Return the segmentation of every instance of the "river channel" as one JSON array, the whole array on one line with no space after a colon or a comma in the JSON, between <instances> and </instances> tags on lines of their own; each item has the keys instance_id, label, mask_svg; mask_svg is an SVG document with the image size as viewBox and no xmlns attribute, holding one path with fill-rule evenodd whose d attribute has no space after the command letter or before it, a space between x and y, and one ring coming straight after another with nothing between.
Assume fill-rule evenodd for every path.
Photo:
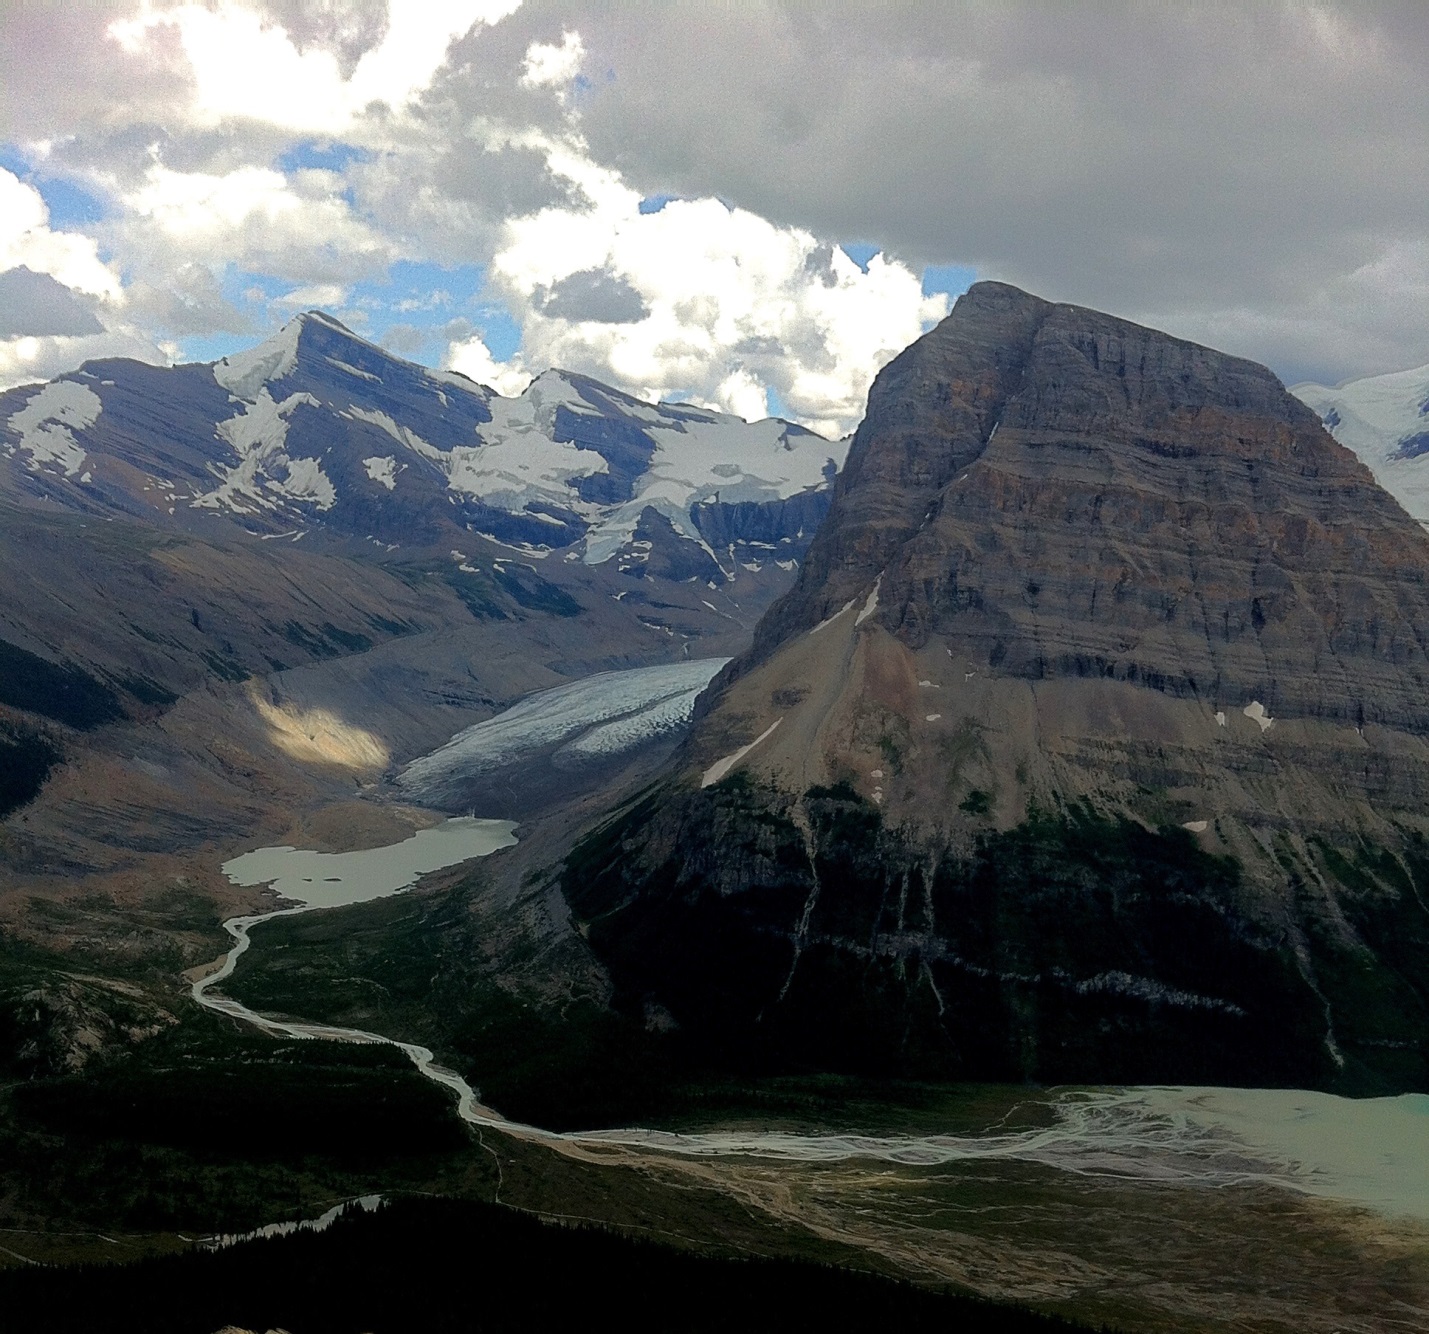
<instances>
[{"instance_id":1,"label":"river channel","mask_svg":"<svg viewBox=\"0 0 1429 1334\"><path fill-rule=\"evenodd\" d=\"M339 855L285 848L260 849L223 865L235 884L267 883L295 906L230 919L223 924L235 943L220 967L191 986L199 1005L280 1037L391 1045L403 1051L422 1075L454 1093L459 1116L469 1124L552 1145L606 1146L687 1157L757 1159L790 1162L832 1162L863 1159L918 1167L994 1158L1035 1163L1082 1175L1150 1182L1220 1186L1262 1184L1366 1207L1389 1216L1429 1220L1429 1094L1358 1100L1303 1090L1176 1087L1119 1087L1029 1091L1028 1101L1047 1104L1055 1115L1050 1127L964 1136L828 1134L812 1135L752 1130L683 1133L637 1128L561 1133L509 1121L481 1103L465 1078L438 1064L429 1048L371 1032L259 1014L218 990L253 943L252 930L270 919L384 897L412 886L421 874L515 845L514 822L455 818L390 847Z\"/></svg>"}]
</instances>

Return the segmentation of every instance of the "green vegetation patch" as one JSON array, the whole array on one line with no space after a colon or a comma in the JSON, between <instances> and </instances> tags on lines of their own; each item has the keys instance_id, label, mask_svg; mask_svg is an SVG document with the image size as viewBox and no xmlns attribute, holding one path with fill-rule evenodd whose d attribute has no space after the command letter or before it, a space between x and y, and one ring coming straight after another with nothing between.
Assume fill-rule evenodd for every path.
<instances>
[{"instance_id":1,"label":"green vegetation patch","mask_svg":"<svg viewBox=\"0 0 1429 1334\"><path fill-rule=\"evenodd\" d=\"M427 1043L444 1061L460 1069L484 1099L512 1118L565 1128L616 1123L657 1103L670 1072L658 1041L638 1023L587 998L563 996L559 1002L543 1003L499 984L496 967L485 960L486 932L470 912L467 892L459 888L439 897L404 896L266 923L224 989L258 1011L295 1014Z\"/></svg>"},{"instance_id":2,"label":"green vegetation patch","mask_svg":"<svg viewBox=\"0 0 1429 1334\"><path fill-rule=\"evenodd\" d=\"M403 1054L390 1047L316 1042L281 1042L238 1030L227 1022L202 1013L124 1052L101 1055L79 1074L34 1078L0 1087L0 1216L41 1218L132 1231L187 1229L239 1230L311 1210L314 1202L363 1193L377 1184L397 1188L430 1185L481 1153L455 1113L452 1097L420 1076Z\"/></svg>"}]
</instances>

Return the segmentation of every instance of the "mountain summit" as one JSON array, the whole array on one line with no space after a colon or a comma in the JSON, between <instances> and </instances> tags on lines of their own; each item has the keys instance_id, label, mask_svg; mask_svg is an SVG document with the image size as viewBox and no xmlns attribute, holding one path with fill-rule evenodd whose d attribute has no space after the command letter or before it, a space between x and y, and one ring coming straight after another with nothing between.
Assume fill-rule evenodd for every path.
<instances>
[{"instance_id":1,"label":"mountain summit","mask_svg":"<svg viewBox=\"0 0 1429 1334\"><path fill-rule=\"evenodd\" d=\"M984 282L879 375L825 521L790 593L764 616L751 651L726 668L665 787L593 833L572 857L566 892L629 1005L663 1006L696 1042L750 1050L774 1065L1043 1080L1294 1083L1363 1088L1429 1088L1429 850L1424 798L1429 789L1429 538L1265 368L1098 313Z\"/></svg>"},{"instance_id":2,"label":"mountain summit","mask_svg":"<svg viewBox=\"0 0 1429 1334\"><path fill-rule=\"evenodd\" d=\"M0 452L11 459L8 484L29 502L38 498L90 514L120 514L203 533L217 516L255 534L416 546L448 546L468 533L541 557L557 550L592 566L611 561L664 565L675 575L721 585L776 559L790 572L826 510L829 485L847 447L777 418L755 423L690 405L646 403L587 376L551 369L511 400L457 373L434 371L393 356L319 311L298 315L265 343L214 363L158 368L131 361L94 362L49 384L0 394Z\"/></svg>"}]
</instances>

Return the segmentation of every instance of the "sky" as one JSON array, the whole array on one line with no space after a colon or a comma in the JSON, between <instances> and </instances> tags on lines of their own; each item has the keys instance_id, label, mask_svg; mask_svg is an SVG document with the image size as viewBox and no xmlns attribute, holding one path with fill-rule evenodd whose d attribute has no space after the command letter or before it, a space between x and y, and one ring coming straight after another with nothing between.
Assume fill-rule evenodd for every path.
<instances>
[{"instance_id":1,"label":"sky","mask_svg":"<svg viewBox=\"0 0 1429 1334\"><path fill-rule=\"evenodd\" d=\"M98 356L207 361L262 339L301 309L321 308L395 353L515 392L548 365L585 372L644 397L696 402L752 418L781 414L833 435L857 424L872 376L976 279L1007 280L1047 298L1089 305L1266 363L1286 381L1331 382L1429 364L1429 4L1019 2L550 4L537 0L230 0L88 4L0 3L0 387L48 378Z\"/></svg>"}]
</instances>

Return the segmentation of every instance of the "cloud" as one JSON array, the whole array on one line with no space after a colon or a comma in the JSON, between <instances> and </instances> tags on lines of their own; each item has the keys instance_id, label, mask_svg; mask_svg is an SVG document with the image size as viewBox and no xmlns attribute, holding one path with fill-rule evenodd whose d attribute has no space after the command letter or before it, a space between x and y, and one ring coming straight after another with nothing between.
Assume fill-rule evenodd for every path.
<instances>
[{"instance_id":1,"label":"cloud","mask_svg":"<svg viewBox=\"0 0 1429 1334\"><path fill-rule=\"evenodd\" d=\"M42 382L73 370L88 360L112 357L126 357L152 364L167 364L173 360L173 349L160 347L152 338L129 326L121 326L92 336L26 336L0 341L0 390L23 384Z\"/></svg>"},{"instance_id":2,"label":"cloud","mask_svg":"<svg viewBox=\"0 0 1429 1334\"><path fill-rule=\"evenodd\" d=\"M578 141L550 146L550 163L581 190L583 207L550 208L508 222L490 267L490 280L522 322L525 365L554 365L595 375L648 398L685 398L751 418L768 415L772 390L788 412L824 432L837 435L853 429L875 372L948 308L945 296L925 297L911 268L876 254L864 272L842 251L800 228L783 227L714 199L675 199L657 212L641 213L639 192L586 156Z\"/></svg>"},{"instance_id":3,"label":"cloud","mask_svg":"<svg viewBox=\"0 0 1429 1334\"><path fill-rule=\"evenodd\" d=\"M347 301L348 290L345 285L333 283L319 283L301 286L271 300L270 306L286 315L299 310L325 308L332 309L342 305Z\"/></svg>"},{"instance_id":4,"label":"cloud","mask_svg":"<svg viewBox=\"0 0 1429 1334\"><path fill-rule=\"evenodd\" d=\"M647 317L650 311L639 291L621 276L602 269L590 269L569 274L557 281L539 302L541 313L546 317L574 322L591 321L602 323L635 323Z\"/></svg>"},{"instance_id":5,"label":"cloud","mask_svg":"<svg viewBox=\"0 0 1429 1334\"><path fill-rule=\"evenodd\" d=\"M36 273L23 265L0 274L0 339L22 336L76 336L100 333L104 328L95 315L92 302L86 302L71 289L47 274Z\"/></svg>"},{"instance_id":6,"label":"cloud","mask_svg":"<svg viewBox=\"0 0 1429 1334\"><path fill-rule=\"evenodd\" d=\"M446 368L458 372L506 397L513 397L523 393L533 377L524 367L519 356L504 363L496 359L480 334L473 335L455 342L449 346L444 362Z\"/></svg>"},{"instance_id":7,"label":"cloud","mask_svg":"<svg viewBox=\"0 0 1429 1334\"><path fill-rule=\"evenodd\" d=\"M452 43L476 25L498 22L519 7L520 0L426 0L420 5L390 5L382 28L360 20L338 29L347 44L300 43L277 18L230 0L214 5L184 4L170 8L146 8L134 17L114 20L107 34L129 55L143 55L155 44L156 30L169 29L176 37L193 84L189 114L199 123L216 124L228 119L250 119L309 133L344 134L356 127L375 103L400 112L428 86ZM380 39L353 57L357 49L380 34ZM332 7L350 17L352 7Z\"/></svg>"},{"instance_id":8,"label":"cloud","mask_svg":"<svg viewBox=\"0 0 1429 1334\"><path fill-rule=\"evenodd\" d=\"M583 33L587 68L616 74L581 104L581 129L593 155L645 192L720 196L770 220L827 237L871 240L915 265L961 263L1043 293L1158 323L1186 319L1174 332L1228 333L1235 351L1280 364L1318 362L1330 376L1429 361L1429 306L1405 311L1396 281L1422 288L1427 270L1405 256L1424 240L1429 207L1429 6L1384 3L1338 6L1292 0L1243 6L1098 2L1051 6L1032 0L885 7L871 24L866 6L835 1L816 6L770 2L699 11L699 59L689 59L693 27L689 9L561 4L561 20ZM518 17L534 29L550 19L531 8ZM1244 309L1264 318L1226 319Z\"/></svg>"},{"instance_id":9,"label":"cloud","mask_svg":"<svg viewBox=\"0 0 1429 1334\"><path fill-rule=\"evenodd\" d=\"M400 242L376 230L356 215L343 193L344 182L337 172L309 169L286 174L270 168L242 167L222 175L177 171L155 163L140 185L123 199L128 217L119 229L131 250L142 251L151 264L177 256L219 264L232 263L253 271L297 281L338 283L378 271L401 254Z\"/></svg>"},{"instance_id":10,"label":"cloud","mask_svg":"<svg viewBox=\"0 0 1429 1334\"><path fill-rule=\"evenodd\" d=\"M121 299L121 284L115 273L100 259L96 240L74 232L50 230L48 210L39 192L11 172L0 167L0 271L23 266L35 273L47 274L66 287L111 301Z\"/></svg>"},{"instance_id":11,"label":"cloud","mask_svg":"<svg viewBox=\"0 0 1429 1334\"><path fill-rule=\"evenodd\" d=\"M578 74L586 53L580 33L567 30L563 33L560 45L536 42L531 43L526 52L520 83L525 88L550 88L562 91Z\"/></svg>"},{"instance_id":12,"label":"cloud","mask_svg":"<svg viewBox=\"0 0 1429 1334\"><path fill-rule=\"evenodd\" d=\"M406 323L393 324L381 335L380 342L382 346L400 355L413 356L436 344L449 344L470 339L475 331L471 321L463 317L457 317L441 325L422 327Z\"/></svg>"},{"instance_id":13,"label":"cloud","mask_svg":"<svg viewBox=\"0 0 1429 1334\"><path fill-rule=\"evenodd\" d=\"M0 270L25 267L81 294L102 324L154 349L174 338L248 335L255 315L280 316L284 291L342 289L375 331L424 349L452 318L446 357L492 383L515 384L550 362L589 372L637 392L690 397L746 414L777 406L828 431L855 421L876 368L946 306L919 290L923 267L959 268L1126 315L1269 362L1289 378L1333 379L1429 361L1429 82L1429 9L1385 3L1339 7L1288 0L1235 8L1097 0L1070 8L1020 0L868 10L839 0L718 7L622 7L580 0L463 0L407 6L357 0L133 0L128 9L23 6L0 27L0 110L9 140L50 182L69 181L103 204L97 222L51 224L33 187L0 173ZM385 280L404 265L487 273L490 286L425 311L411 289ZM504 333L476 332L498 302L520 328L519 354ZM880 251L860 272L839 243Z\"/></svg>"}]
</instances>

